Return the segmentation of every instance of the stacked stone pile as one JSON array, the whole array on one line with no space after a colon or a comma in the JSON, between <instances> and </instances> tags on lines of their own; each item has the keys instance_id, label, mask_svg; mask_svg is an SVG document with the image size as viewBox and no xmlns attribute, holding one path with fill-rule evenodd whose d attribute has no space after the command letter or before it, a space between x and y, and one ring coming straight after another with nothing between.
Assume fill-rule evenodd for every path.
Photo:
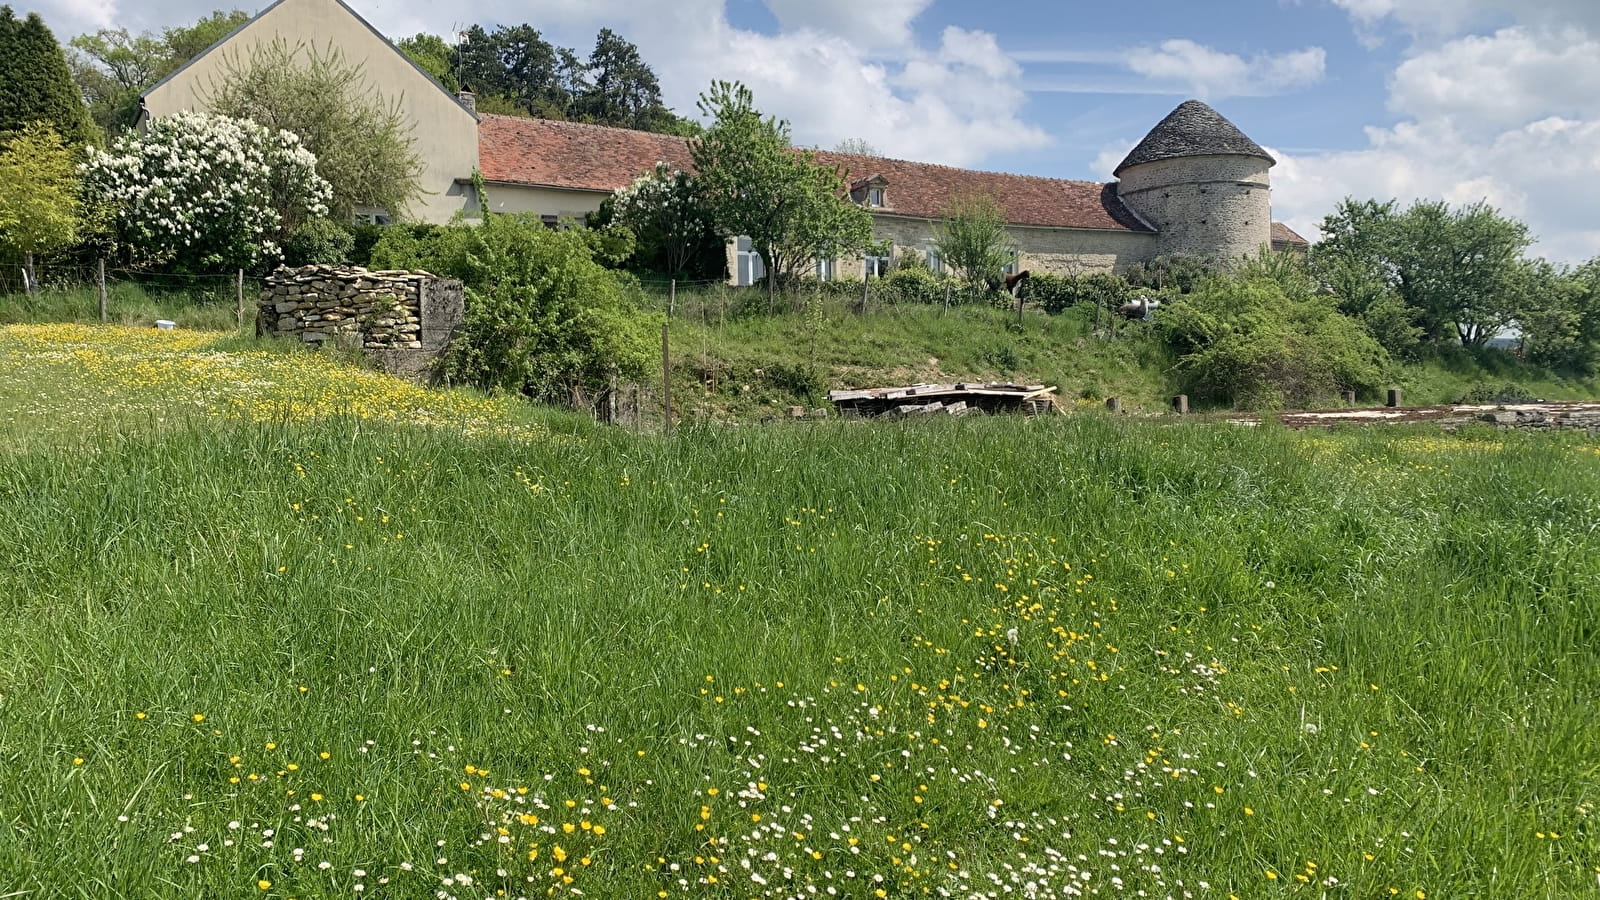
<instances>
[{"instance_id":1,"label":"stacked stone pile","mask_svg":"<svg viewBox=\"0 0 1600 900\"><path fill-rule=\"evenodd\" d=\"M359 267L305 266L295 269L280 267L268 279L259 301L261 330L287 336L297 336L309 345L333 341L372 350L422 349L422 290L434 278L427 272L395 270L370 271Z\"/></svg>"}]
</instances>

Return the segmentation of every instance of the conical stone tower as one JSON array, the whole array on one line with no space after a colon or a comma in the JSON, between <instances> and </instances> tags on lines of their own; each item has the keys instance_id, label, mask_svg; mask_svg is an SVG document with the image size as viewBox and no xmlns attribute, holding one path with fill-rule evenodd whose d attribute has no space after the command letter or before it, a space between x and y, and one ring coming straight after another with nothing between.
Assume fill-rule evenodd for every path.
<instances>
[{"instance_id":1,"label":"conical stone tower","mask_svg":"<svg viewBox=\"0 0 1600 900\"><path fill-rule=\"evenodd\" d=\"M1224 261L1255 254L1271 240L1270 189L1268 171L1276 160L1224 117L1200 100L1185 101L1151 130L1116 168L1119 198L1158 231L1155 254L1188 254Z\"/></svg>"}]
</instances>

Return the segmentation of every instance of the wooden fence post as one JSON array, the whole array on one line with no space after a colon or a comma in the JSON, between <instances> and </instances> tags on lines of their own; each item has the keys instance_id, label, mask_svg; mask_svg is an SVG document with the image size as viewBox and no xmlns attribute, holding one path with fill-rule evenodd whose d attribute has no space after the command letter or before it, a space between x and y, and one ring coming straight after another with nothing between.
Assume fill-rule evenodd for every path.
<instances>
[{"instance_id":1,"label":"wooden fence post","mask_svg":"<svg viewBox=\"0 0 1600 900\"><path fill-rule=\"evenodd\" d=\"M36 273L33 253L30 252L25 254L25 263L23 271L25 290L30 295L36 292Z\"/></svg>"},{"instance_id":2,"label":"wooden fence post","mask_svg":"<svg viewBox=\"0 0 1600 900\"><path fill-rule=\"evenodd\" d=\"M236 274L236 317L238 329L242 331L245 310L244 297L244 272L243 268L238 268Z\"/></svg>"},{"instance_id":3,"label":"wooden fence post","mask_svg":"<svg viewBox=\"0 0 1600 900\"><path fill-rule=\"evenodd\" d=\"M672 412L670 386L669 326L664 322L662 326L663 386L662 396L665 433L670 434L672 429Z\"/></svg>"},{"instance_id":4,"label":"wooden fence post","mask_svg":"<svg viewBox=\"0 0 1600 900\"><path fill-rule=\"evenodd\" d=\"M868 311L871 274L870 269L864 269L863 288L863 292L861 308L861 313L864 314Z\"/></svg>"},{"instance_id":5,"label":"wooden fence post","mask_svg":"<svg viewBox=\"0 0 1600 900\"><path fill-rule=\"evenodd\" d=\"M944 309L943 313L947 315L949 311L951 302L951 296L952 286L950 282L946 280L944 296Z\"/></svg>"},{"instance_id":6,"label":"wooden fence post","mask_svg":"<svg viewBox=\"0 0 1600 900\"><path fill-rule=\"evenodd\" d=\"M97 259L98 312L101 323L107 322L108 316L107 290L105 276L105 259Z\"/></svg>"},{"instance_id":7,"label":"wooden fence post","mask_svg":"<svg viewBox=\"0 0 1600 900\"><path fill-rule=\"evenodd\" d=\"M675 314L676 282L675 278L671 280L669 287L669 318Z\"/></svg>"}]
</instances>

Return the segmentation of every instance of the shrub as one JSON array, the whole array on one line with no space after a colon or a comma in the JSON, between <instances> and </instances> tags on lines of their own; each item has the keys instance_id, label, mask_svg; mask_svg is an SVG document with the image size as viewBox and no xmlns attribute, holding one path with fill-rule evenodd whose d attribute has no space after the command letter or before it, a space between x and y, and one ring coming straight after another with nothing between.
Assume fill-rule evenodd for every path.
<instances>
[{"instance_id":1,"label":"shrub","mask_svg":"<svg viewBox=\"0 0 1600 900\"><path fill-rule=\"evenodd\" d=\"M289 131L272 132L254 122L185 111L151 121L146 133L125 133L108 152L91 148L82 170L85 198L109 219L113 243L134 263L171 263L175 268L201 272L275 261L280 253L279 242L304 219L326 214L329 184L316 173L316 157Z\"/></svg>"},{"instance_id":2,"label":"shrub","mask_svg":"<svg viewBox=\"0 0 1600 900\"><path fill-rule=\"evenodd\" d=\"M1188 392L1198 397L1250 408L1305 406L1343 390L1372 391L1379 385L1387 355L1358 322L1340 314L1331 298L1316 295L1290 296L1274 281L1219 277L1207 281L1200 289L1165 308L1155 322L1167 341L1180 355L1178 370Z\"/></svg>"},{"instance_id":3,"label":"shrub","mask_svg":"<svg viewBox=\"0 0 1600 900\"><path fill-rule=\"evenodd\" d=\"M579 229L552 230L530 216L487 215L480 226L392 227L373 248L373 265L396 268L418 268L462 280L466 288L466 317L445 365L446 375L486 389L517 392L542 401L583 408L599 399L612 375L630 380L644 377L657 361L656 336L660 315L645 311L636 278L608 270L595 261L588 238Z\"/></svg>"},{"instance_id":4,"label":"shrub","mask_svg":"<svg viewBox=\"0 0 1600 900\"><path fill-rule=\"evenodd\" d=\"M284 241L283 256L286 265L295 266L314 264L340 264L349 262L354 239L351 233L329 219L319 216L300 224Z\"/></svg>"},{"instance_id":5,"label":"shrub","mask_svg":"<svg viewBox=\"0 0 1600 900\"><path fill-rule=\"evenodd\" d=\"M1127 281L1116 275L1105 273L1094 273L1085 275L1060 276L1048 274L1031 276L1025 287L1027 297L1049 314L1058 314L1070 307L1081 304L1098 305L1107 308L1115 308L1128 301L1132 291Z\"/></svg>"},{"instance_id":6,"label":"shrub","mask_svg":"<svg viewBox=\"0 0 1600 900\"><path fill-rule=\"evenodd\" d=\"M1128 284L1135 288L1146 288L1164 293L1189 294L1209 278L1219 273L1216 267L1206 259L1186 254L1169 254L1160 256L1149 262L1135 265L1128 270L1124 277Z\"/></svg>"},{"instance_id":7,"label":"shrub","mask_svg":"<svg viewBox=\"0 0 1600 900\"><path fill-rule=\"evenodd\" d=\"M920 303L931 304L944 303L947 282L925 268L896 268L881 281L882 297L885 302Z\"/></svg>"}]
</instances>

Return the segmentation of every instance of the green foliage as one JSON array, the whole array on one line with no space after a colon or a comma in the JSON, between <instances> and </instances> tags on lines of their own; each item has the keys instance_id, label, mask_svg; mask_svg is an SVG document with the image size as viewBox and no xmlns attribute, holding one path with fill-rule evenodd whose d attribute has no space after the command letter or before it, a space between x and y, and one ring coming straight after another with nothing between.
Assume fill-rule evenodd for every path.
<instances>
[{"instance_id":1,"label":"green foliage","mask_svg":"<svg viewBox=\"0 0 1600 900\"><path fill-rule=\"evenodd\" d=\"M1005 213L993 197L981 194L953 199L936 231L936 245L943 262L972 285L994 283L1014 256L1010 238L1005 228Z\"/></svg>"},{"instance_id":2,"label":"green foliage","mask_svg":"<svg viewBox=\"0 0 1600 900\"><path fill-rule=\"evenodd\" d=\"M398 106L398 98L387 98L368 82L359 65L346 61L341 50L330 44L324 49L276 40L254 46L247 56L236 51L225 59L222 78L210 86L212 108L220 114L250 119L275 130L298 134L306 148L317 156L317 171L333 188L328 217L348 222L359 208L378 209L400 218L421 192L417 180L423 166L414 144L413 126Z\"/></svg>"},{"instance_id":3,"label":"green foliage","mask_svg":"<svg viewBox=\"0 0 1600 900\"><path fill-rule=\"evenodd\" d=\"M464 33L461 41L444 60L453 82L477 92L479 108L485 112L587 122L597 124L689 136L696 126L677 116L663 104L658 79L634 45L608 28L602 28L586 61L573 50L552 45L531 25L499 26L491 32L475 24ZM403 47L429 71L436 69L442 39L419 34Z\"/></svg>"},{"instance_id":4,"label":"green foliage","mask_svg":"<svg viewBox=\"0 0 1600 900\"><path fill-rule=\"evenodd\" d=\"M317 159L290 131L273 132L251 121L189 111L182 111L152 121L144 133L126 132L106 152L91 148L82 171L85 203L107 222L105 243L125 265L169 265L190 273L207 273L278 260L281 242L303 219L327 214L329 184L317 174Z\"/></svg>"},{"instance_id":5,"label":"green foliage","mask_svg":"<svg viewBox=\"0 0 1600 900\"><path fill-rule=\"evenodd\" d=\"M35 122L9 135L0 134L0 258L13 262L24 255L46 253L69 246L77 240L81 222L75 155L47 123Z\"/></svg>"},{"instance_id":6,"label":"green foliage","mask_svg":"<svg viewBox=\"0 0 1600 900\"><path fill-rule=\"evenodd\" d=\"M82 146L94 138L94 127L74 82L63 51L53 35L37 13L29 13L25 19L17 19L10 6L0 6L0 135L18 131L35 122L44 122L70 146Z\"/></svg>"},{"instance_id":7,"label":"green foliage","mask_svg":"<svg viewBox=\"0 0 1600 900\"><path fill-rule=\"evenodd\" d=\"M711 220L721 236L747 235L765 263L771 279L792 280L797 274L809 270L817 259L830 259L863 249L871 238L871 215L845 197L845 184L837 171L814 162L814 152L791 148L787 123L761 114L755 109L751 92L743 84L718 82L699 99L702 112L713 121L702 136L691 142L691 153Z\"/></svg>"},{"instance_id":8,"label":"green foliage","mask_svg":"<svg viewBox=\"0 0 1600 900\"><path fill-rule=\"evenodd\" d=\"M421 33L399 40L396 45L406 56L451 92L459 91L460 87L453 69L455 50L439 36L425 33Z\"/></svg>"},{"instance_id":9,"label":"green foliage","mask_svg":"<svg viewBox=\"0 0 1600 900\"><path fill-rule=\"evenodd\" d=\"M898 267L882 280L879 295L891 302L935 304L942 304L945 300L948 280L932 273L924 267Z\"/></svg>"},{"instance_id":10,"label":"green foliage","mask_svg":"<svg viewBox=\"0 0 1600 900\"><path fill-rule=\"evenodd\" d=\"M658 163L652 172L641 176L631 184L609 197L602 206L602 219L610 219L631 229L639 240L634 260L638 268L679 277L716 277L726 268L723 242L717 238L699 179L692 173L674 170L665 163Z\"/></svg>"},{"instance_id":11,"label":"green foliage","mask_svg":"<svg viewBox=\"0 0 1600 900\"><path fill-rule=\"evenodd\" d=\"M1392 291L1414 314L1424 343L1434 346L1453 339L1465 346L1479 347L1520 317L1528 299L1522 255L1531 242L1525 225L1480 202L1453 210L1443 201L1419 201L1400 213L1392 202L1358 201L1347 198L1321 225L1325 237L1312 251L1314 269L1340 296L1343 307L1352 314L1362 314Z\"/></svg>"},{"instance_id":12,"label":"green foliage","mask_svg":"<svg viewBox=\"0 0 1600 900\"><path fill-rule=\"evenodd\" d=\"M1128 301L1133 292L1123 277L1108 273L1092 273L1084 275L1057 276L1049 274L1032 274L1025 287L1026 297L1048 313L1058 314L1076 305L1085 304L1106 309L1115 309Z\"/></svg>"},{"instance_id":13,"label":"green foliage","mask_svg":"<svg viewBox=\"0 0 1600 900\"><path fill-rule=\"evenodd\" d=\"M1134 264L1123 276L1131 286L1155 291L1166 296L1189 294L1208 279L1218 274L1218 270L1211 260L1188 254L1165 254L1145 263Z\"/></svg>"},{"instance_id":14,"label":"green foliage","mask_svg":"<svg viewBox=\"0 0 1600 900\"><path fill-rule=\"evenodd\" d=\"M656 339L659 315L642 310L636 283L625 274L608 271L593 259L593 249L584 229L549 229L535 217L489 215L477 226L459 224L422 229L390 228L372 250L372 265L383 268L421 269L462 280L467 290L466 319L452 347L446 368L448 376L485 389L516 392L542 401L581 408L597 402L612 375L625 379L643 378L659 360Z\"/></svg>"},{"instance_id":15,"label":"green foliage","mask_svg":"<svg viewBox=\"0 0 1600 900\"><path fill-rule=\"evenodd\" d=\"M326 217L315 217L307 220L296 227L285 240L282 247L284 264L295 267L312 264L341 264L350 262L354 239L352 233Z\"/></svg>"},{"instance_id":16,"label":"green foliage","mask_svg":"<svg viewBox=\"0 0 1600 900\"><path fill-rule=\"evenodd\" d=\"M1303 407L1333 397L1341 390L1372 391L1378 387L1388 357L1359 323L1340 314L1332 298L1286 287L1272 279L1212 278L1182 299L1165 307L1156 321L1160 330L1179 355L1178 370L1188 392L1202 398L1245 408Z\"/></svg>"},{"instance_id":17,"label":"green foliage","mask_svg":"<svg viewBox=\"0 0 1600 900\"><path fill-rule=\"evenodd\" d=\"M1522 350L1529 361L1541 366L1566 371L1584 373L1595 371L1600 340L1600 257L1572 271L1557 268L1542 260L1528 262L1525 267L1525 300L1517 319L1522 336Z\"/></svg>"},{"instance_id":18,"label":"green foliage","mask_svg":"<svg viewBox=\"0 0 1600 900\"><path fill-rule=\"evenodd\" d=\"M73 77L87 103L94 122L109 135L113 136L134 125L138 116L140 95L159 80L185 64L248 20L249 16L240 10L214 12L191 25L167 28L159 34L147 32L136 35L125 29L105 29L72 38L70 60Z\"/></svg>"}]
</instances>

